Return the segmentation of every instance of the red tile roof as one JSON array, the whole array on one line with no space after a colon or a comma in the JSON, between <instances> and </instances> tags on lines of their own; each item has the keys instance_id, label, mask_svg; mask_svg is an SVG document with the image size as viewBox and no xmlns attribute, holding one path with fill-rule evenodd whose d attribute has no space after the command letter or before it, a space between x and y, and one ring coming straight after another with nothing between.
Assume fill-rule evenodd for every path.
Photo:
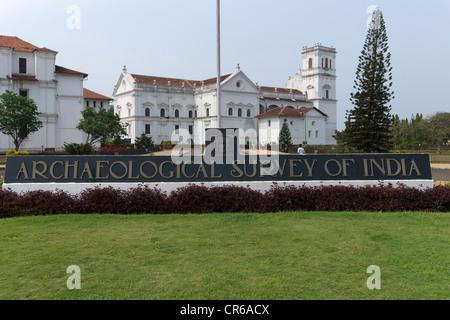
<instances>
[{"instance_id":1,"label":"red tile roof","mask_svg":"<svg viewBox=\"0 0 450 320\"><path fill-rule=\"evenodd\" d=\"M217 77L213 78L212 78L205 80L204 79L204 83L205 85L216 84L217 82ZM233 74L228 74L226 75L221 76L220 81L221 82L225 81L228 78Z\"/></svg>"},{"instance_id":2,"label":"red tile roof","mask_svg":"<svg viewBox=\"0 0 450 320\"><path fill-rule=\"evenodd\" d=\"M45 47L41 48L39 51L49 52L54 53L59 53L56 51L52 50Z\"/></svg>"},{"instance_id":3,"label":"red tile roof","mask_svg":"<svg viewBox=\"0 0 450 320\"><path fill-rule=\"evenodd\" d=\"M278 93L291 93L291 89L285 88L271 87L261 86L260 89L265 92L275 92L275 88ZM303 94L302 92L296 89L292 89L292 93L297 94Z\"/></svg>"},{"instance_id":4,"label":"red tile roof","mask_svg":"<svg viewBox=\"0 0 450 320\"><path fill-rule=\"evenodd\" d=\"M88 74L80 72L66 68L59 66L56 65L55 68L55 73L65 74L72 75L82 75L85 79L88 75Z\"/></svg>"},{"instance_id":5,"label":"red tile roof","mask_svg":"<svg viewBox=\"0 0 450 320\"><path fill-rule=\"evenodd\" d=\"M130 75L135 79L137 83L147 84L151 85L155 84L161 86L168 86L170 80L170 86L175 87L184 87L190 88L199 87L202 85L202 81L194 80L182 79L162 77L148 76L133 74ZM208 85L216 83L217 78L210 78L212 79L203 80L203 84ZM225 80L232 74L228 74L221 77L221 81Z\"/></svg>"},{"instance_id":6,"label":"red tile roof","mask_svg":"<svg viewBox=\"0 0 450 320\"><path fill-rule=\"evenodd\" d=\"M13 49L14 51L25 52L44 51L46 52L57 53L57 52L44 47L45 48L40 48L20 39L17 37L8 36L4 36L0 35L0 47L5 47Z\"/></svg>"},{"instance_id":7,"label":"red tile roof","mask_svg":"<svg viewBox=\"0 0 450 320\"><path fill-rule=\"evenodd\" d=\"M85 99L96 100L103 100L110 101L114 99L102 95L92 91L85 88L83 90L83 94Z\"/></svg>"},{"instance_id":8,"label":"red tile roof","mask_svg":"<svg viewBox=\"0 0 450 320\"><path fill-rule=\"evenodd\" d=\"M305 117L305 114L314 109L316 109L314 107L295 109L291 107L279 107L269 111L256 116L257 118L268 117Z\"/></svg>"}]
</instances>

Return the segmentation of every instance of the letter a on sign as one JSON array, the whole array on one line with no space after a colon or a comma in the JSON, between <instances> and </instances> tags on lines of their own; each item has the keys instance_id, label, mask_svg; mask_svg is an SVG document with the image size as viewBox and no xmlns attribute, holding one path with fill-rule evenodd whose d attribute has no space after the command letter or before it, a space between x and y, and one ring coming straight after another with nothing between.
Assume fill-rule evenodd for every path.
<instances>
[{"instance_id":1,"label":"letter a on sign","mask_svg":"<svg viewBox=\"0 0 450 320\"><path fill-rule=\"evenodd\" d=\"M380 290L381 288L381 271L379 267L377 266L373 265L369 267L368 266L367 273L372 274L368 279L367 281L367 285L368 289L372 290L375 289Z\"/></svg>"},{"instance_id":2,"label":"letter a on sign","mask_svg":"<svg viewBox=\"0 0 450 320\"><path fill-rule=\"evenodd\" d=\"M67 269L67 273L72 275L68 278L67 282L67 286L69 290L71 290L75 289L80 290L81 288L81 271L79 267L77 266L69 266Z\"/></svg>"}]
</instances>

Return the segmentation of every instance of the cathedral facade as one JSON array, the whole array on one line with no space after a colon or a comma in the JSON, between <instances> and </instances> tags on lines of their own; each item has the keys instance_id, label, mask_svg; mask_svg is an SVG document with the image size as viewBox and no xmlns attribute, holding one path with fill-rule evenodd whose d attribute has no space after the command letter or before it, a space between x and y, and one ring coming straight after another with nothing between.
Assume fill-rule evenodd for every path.
<instances>
[{"instance_id":1,"label":"cathedral facade","mask_svg":"<svg viewBox=\"0 0 450 320\"><path fill-rule=\"evenodd\" d=\"M122 122L127 124L127 138L132 142L143 133L152 137L155 143L169 140L182 129L189 133L195 144L205 144L205 128L219 128L219 118L221 128L236 128L256 132L259 144L277 144L279 132L285 119L289 124L294 144L302 143L315 144L335 144L333 137L336 129L336 49L317 44L312 48L303 47L302 68L293 76L289 78L285 87L273 87L261 86L248 78L238 65L234 72L221 77L221 106L217 107L217 79L193 80L178 78L169 78L129 73L125 66L114 89L113 95L115 112L120 116Z\"/></svg>"}]
</instances>

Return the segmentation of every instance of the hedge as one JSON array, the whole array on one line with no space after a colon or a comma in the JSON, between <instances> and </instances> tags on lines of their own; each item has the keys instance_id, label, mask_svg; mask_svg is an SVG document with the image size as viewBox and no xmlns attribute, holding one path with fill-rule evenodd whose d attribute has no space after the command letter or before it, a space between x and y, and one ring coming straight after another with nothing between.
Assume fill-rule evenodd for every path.
<instances>
[{"instance_id":1,"label":"hedge","mask_svg":"<svg viewBox=\"0 0 450 320\"><path fill-rule=\"evenodd\" d=\"M208 188L202 185L191 185L180 188L168 194L158 189L144 186L128 190L114 189L110 187L88 189L76 196L70 195L61 191L35 191L22 194L18 194L9 190L0 190L0 218L39 215L72 214L179 214L193 213L197 214L231 212L254 212L258 213L290 211L356 211L387 212L410 211L450 212L450 187L442 186L424 190L406 187L380 186L353 187L343 186L301 187L290 186L284 187L274 184L269 191L263 193L246 187L228 186L212 187Z\"/></svg>"}]
</instances>

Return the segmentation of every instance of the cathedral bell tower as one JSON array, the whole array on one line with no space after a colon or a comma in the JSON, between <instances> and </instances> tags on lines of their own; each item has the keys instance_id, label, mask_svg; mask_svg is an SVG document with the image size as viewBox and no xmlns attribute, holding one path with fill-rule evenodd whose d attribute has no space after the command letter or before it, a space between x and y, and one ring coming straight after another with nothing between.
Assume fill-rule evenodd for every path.
<instances>
[{"instance_id":1,"label":"cathedral bell tower","mask_svg":"<svg viewBox=\"0 0 450 320\"><path fill-rule=\"evenodd\" d=\"M328 115L326 132L327 144L335 144L336 142L332 137L335 133L337 122L336 77L336 49L333 47L326 47L319 43L311 47L303 47L302 54L302 65L300 70L292 77L290 77L287 83L287 88L293 89L297 89L307 94L308 100L315 107Z\"/></svg>"},{"instance_id":2,"label":"cathedral bell tower","mask_svg":"<svg viewBox=\"0 0 450 320\"><path fill-rule=\"evenodd\" d=\"M311 100L325 99L330 100L336 100L336 49L332 47L325 47L320 44L317 44L312 48L304 47L302 53L302 63L303 69L301 73L302 77L302 90L308 93L308 99Z\"/></svg>"}]
</instances>

